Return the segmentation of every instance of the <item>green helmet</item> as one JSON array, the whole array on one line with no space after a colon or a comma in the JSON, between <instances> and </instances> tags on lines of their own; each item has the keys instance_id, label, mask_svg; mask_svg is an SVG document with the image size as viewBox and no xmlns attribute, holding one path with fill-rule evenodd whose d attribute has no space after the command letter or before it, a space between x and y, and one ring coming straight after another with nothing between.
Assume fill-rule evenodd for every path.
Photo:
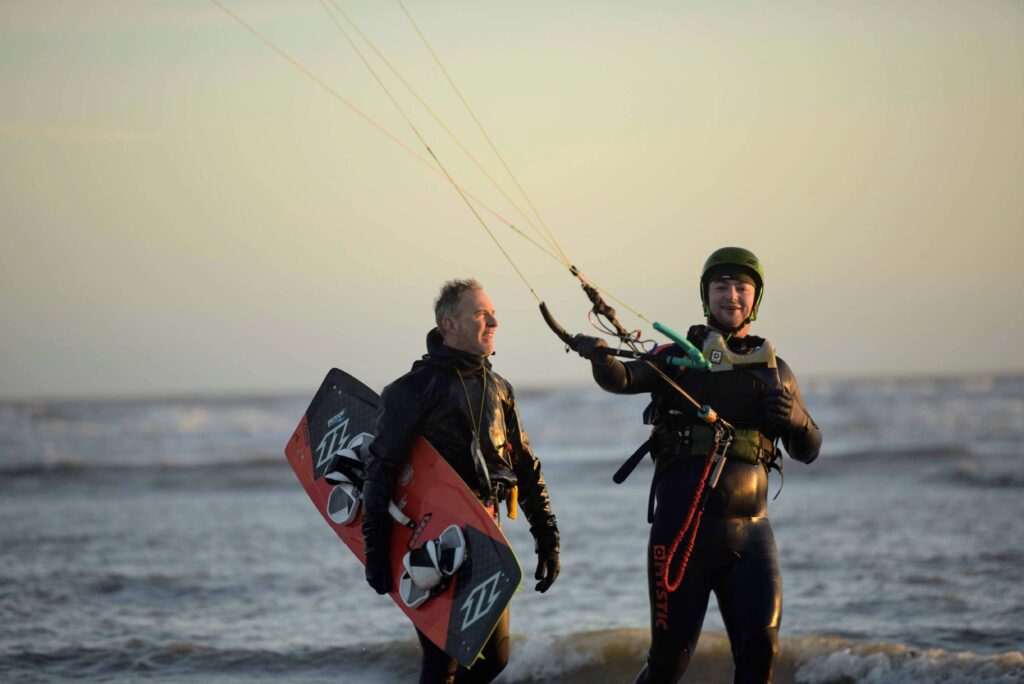
<instances>
[{"instance_id":1,"label":"green helmet","mask_svg":"<svg viewBox=\"0 0 1024 684\"><path fill-rule=\"evenodd\" d=\"M700 294L705 317L710 316L707 295L710 273L718 267L727 266L738 267L755 281L756 292L755 299L748 321L755 321L764 288L764 271L761 263L757 256L750 251L740 247L724 247L714 251L706 260L703 267L700 283Z\"/></svg>"}]
</instances>

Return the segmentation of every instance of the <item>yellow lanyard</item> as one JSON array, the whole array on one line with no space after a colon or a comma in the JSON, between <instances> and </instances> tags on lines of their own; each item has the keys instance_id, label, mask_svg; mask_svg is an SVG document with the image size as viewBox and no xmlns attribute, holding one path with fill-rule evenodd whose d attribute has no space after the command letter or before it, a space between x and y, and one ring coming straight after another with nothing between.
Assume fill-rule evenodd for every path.
<instances>
[{"instance_id":1,"label":"yellow lanyard","mask_svg":"<svg viewBox=\"0 0 1024 684\"><path fill-rule=\"evenodd\" d=\"M461 375L461 373L456 367L456 371L464 390L465 395L467 399L467 406L470 413L471 425L474 435L479 445L479 434L482 423L482 419L486 395L487 380L488 374L485 365L483 369L484 376L479 417L474 416L471 402L467 387Z\"/></svg>"}]
</instances>

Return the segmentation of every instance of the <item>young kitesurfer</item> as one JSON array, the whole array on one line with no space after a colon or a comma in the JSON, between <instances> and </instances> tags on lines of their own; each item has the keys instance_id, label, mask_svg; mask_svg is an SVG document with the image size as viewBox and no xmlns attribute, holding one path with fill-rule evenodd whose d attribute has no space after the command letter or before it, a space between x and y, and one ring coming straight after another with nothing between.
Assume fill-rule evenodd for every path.
<instances>
[{"instance_id":1,"label":"young kitesurfer","mask_svg":"<svg viewBox=\"0 0 1024 684\"><path fill-rule=\"evenodd\" d=\"M498 324L493 305L478 281L470 279L445 282L435 303L435 327L427 334L427 353L405 374L386 387L381 396L365 484L363 523L367 582L381 595L394 589L390 560L390 536L393 523L387 510L396 479L402 470L414 437L421 435L429 441L486 505L496 505L517 496L536 542L538 559L536 591L546 592L559 574L559 535L539 460L535 457L521 423L511 385L492 370L488 357L494 352L494 336ZM509 657L509 618L507 609L481 652L483 657L466 670L417 630L422 650L421 684L440 682L490 682L504 669Z\"/></svg>"},{"instance_id":2,"label":"young kitesurfer","mask_svg":"<svg viewBox=\"0 0 1024 684\"><path fill-rule=\"evenodd\" d=\"M770 683L777 652L778 630L781 616L782 586L772 529L767 516L767 476L779 457L776 444L780 442L791 457L808 464L818 457L822 436L803 403L794 373L766 340L749 334L764 290L764 271L756 255L745 249L729 246L713 252L704 265L699 289L707 324L690 327L687 337L708 359L712 370L684 369L667 361L687 356L678 344L666 345L653 353L659 370L699 401L713 408L735 431L715 488L710 488L709 454L728 436L717 433L664 377L644 361L621 362L599 351L606 344L599 338L576 336L576 350L591 361L594 379L605 391L626 394L650 392L653 400L645 412L645 422L654 426L648 445L656 464L652 492L654 510L649 542L648 571L652 639L647 661L635 681L639 683L675 683L684 672L697 645L711 592L715 593L732 648L736 683ZM709 493L702 514L697 504L702 481ZM691 550L682 532L698 524Z\"/></svg>"}]
</instances>

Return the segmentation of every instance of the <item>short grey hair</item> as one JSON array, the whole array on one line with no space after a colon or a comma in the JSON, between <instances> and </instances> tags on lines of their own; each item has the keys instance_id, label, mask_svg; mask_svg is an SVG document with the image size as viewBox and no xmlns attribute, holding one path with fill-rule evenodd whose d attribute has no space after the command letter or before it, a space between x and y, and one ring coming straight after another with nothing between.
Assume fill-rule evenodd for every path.
<instances>
[{"instance_id":1,"label":"short grey hair","mask_svg":"<svg viewBox=\"0 0 1024 684\"><path fill-rule=\"evenodd\" d=\"M474 278L454 279L444 283L434 303L435 321L437 327L440 331L443 317L454 317L461 296L464 292L472 290L483 290L483 285Z\"/></svg>"}]
</instances>

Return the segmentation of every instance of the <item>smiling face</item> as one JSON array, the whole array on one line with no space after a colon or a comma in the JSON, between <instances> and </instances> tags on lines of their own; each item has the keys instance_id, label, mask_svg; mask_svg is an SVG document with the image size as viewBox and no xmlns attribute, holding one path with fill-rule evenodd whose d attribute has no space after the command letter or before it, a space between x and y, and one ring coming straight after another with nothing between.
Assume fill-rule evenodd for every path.
<instances>
[{"instance_id":1,"label":"smiling face","mask_svg":"<svg viewBox=\"0 0 1024 684\"><path fill-rule=\"evenodd\" d=\"M458 305L452 315L444 317L441 322L440 330L446 344L455 349L480 356L487 356L494 352L494 335L498 324L493 305L483 289L468 289L459 296Z\"/></svg>"},{"instance_id":2,"label":"smiling face","mask_svg":"<svg viewBox=\"0 0 1024 684\"><path fill-rule=\"evenodd\" d=\"M737 328L749 317L754 305L756 290L755 285L740 280L730 279L712 280L708 287L708 308L714 319L729 328ZM749 322L733 334L738 337L746 335L749 329Z\"/></svg>"}]
</instances>

